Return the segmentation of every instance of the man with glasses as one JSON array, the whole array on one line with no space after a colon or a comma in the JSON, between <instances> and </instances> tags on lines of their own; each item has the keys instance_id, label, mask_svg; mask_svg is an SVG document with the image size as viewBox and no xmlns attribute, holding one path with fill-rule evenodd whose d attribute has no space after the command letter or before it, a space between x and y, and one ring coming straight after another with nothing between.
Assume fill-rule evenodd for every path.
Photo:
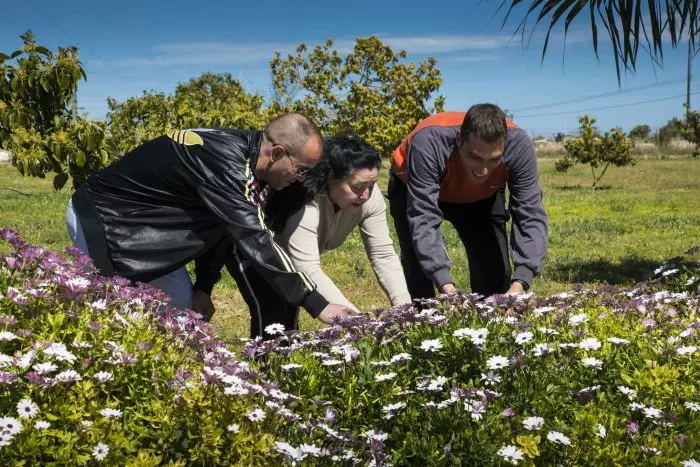
<instances>
[{"instance_id":1,"label":"man with glasses","mask_svg":"<svg viewBox=\"0 0 700 467\"><path fill-rule=\"evenodd\" d=\"M466 249L472 292L487 295L501 293L520 294L527 291L533 279L541 270L548 244L548 220L543 206L534 145L525 132L507 119L500 108L491 104L477 104L465 112L445 112L428 117L413 130L393 153L388 192L391 213L399 240L402 264L410 293L413 299L435 297L434 285L442 293L455 292L455 284L450 272L451 264L440 229L443 218L452 223ZM513 217L510 239L513 267L510 260L506 222ZM505 200L506 185L509 191L509 205Z\"/></svg>"},{"instance_id":2,"label":"man with glasses","mask_svg":"<svg viewBox=\"0 0 700 467\"><path fill-rule=\"evenodd\" d=\"M322 155L322 139L316 126L304 115L289 113L271 121L263 132L232 129L196 129L176 131L143 144L83 183L72 197L67 210L67 227L73 243L90 257L103 276L119 275L135 281L146 282L164 291L170 298L170 304L181 309L192 308L193 287L185 267L188 262L196 260L225 238L229 240L241 272L237 281L242 293L246 294L247 274L251 271L260 276L291 303L304 306L311 315L326 323L347 311L344 306L330 304L315 289L315 285L306 274L296 271L283 250L275 244L263 221L261 193L266 185L278 190L303 177L306 172L317 164Z\"/></svg>"}]
</instances>

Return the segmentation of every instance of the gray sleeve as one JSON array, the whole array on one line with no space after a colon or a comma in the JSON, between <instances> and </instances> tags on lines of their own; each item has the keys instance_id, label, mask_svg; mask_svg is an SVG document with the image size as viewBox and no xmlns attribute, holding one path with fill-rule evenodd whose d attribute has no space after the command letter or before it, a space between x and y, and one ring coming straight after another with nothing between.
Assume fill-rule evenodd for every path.
<instances>
[{"instance_id":1,"label":"gray sleeve","mask_svg":"<svg viewBox=\"0 0 700 467\"><path fill-rule=\"evenodd\" d=\"M539 182L537 163L534 145L530 139L524 131L520 130L512 133L513 140L508 143L512 152L508 165L509 173L508 185L510 194L509 207L512 220L511 239L512 257L514 268L514 278L530 284L535 276L541 271L548 245L548 219L543 205L542 192Z\"/></svg>"},{"instance_id":2,"label":"gray sleeve","mask_svg":"<svg viewBox=\"0 0 700 467\"><path fill-rule=\"evenodd\" d=\"M407 214L409 227L412 235L414 249L421 268L438 288L445 284L454 282L450 273L450 260L444 245L444 241L440 228L443 218L442 213L438 205L438 197L440 189L440 177L444 170L444 163L438 153L440 149L433 146L429 138L423 136L419 133L414 136L410 146L408 158Z\"/></svg>"}]
</instances>

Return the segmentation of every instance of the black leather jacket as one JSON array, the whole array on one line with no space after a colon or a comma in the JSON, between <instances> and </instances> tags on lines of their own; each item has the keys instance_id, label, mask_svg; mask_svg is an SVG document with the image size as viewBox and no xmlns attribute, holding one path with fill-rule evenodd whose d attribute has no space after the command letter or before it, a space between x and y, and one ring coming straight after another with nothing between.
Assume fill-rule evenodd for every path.
<instances>
[{"instance_id":1,"label":"black leather jacket","mask_svg":"<svg viewBox=\"0 0 700 467\"><path fill-rule=\"evenodd\" d=\"M72 198L74 208L81 222L93 262L104 276L119 275L135 281L149 281L173 271L196 259L227 237L235 247L276 290L292 304L303 306L316 317L328 303L315 289L315 285L305 273L297 272L283 250L273 242L272 234L265 226L259 198L261 187L253 171L259 154L262 132L227 129L178 130L169 136L161 136L138 147L82 184Z\"/></svg>"}]
</instances>

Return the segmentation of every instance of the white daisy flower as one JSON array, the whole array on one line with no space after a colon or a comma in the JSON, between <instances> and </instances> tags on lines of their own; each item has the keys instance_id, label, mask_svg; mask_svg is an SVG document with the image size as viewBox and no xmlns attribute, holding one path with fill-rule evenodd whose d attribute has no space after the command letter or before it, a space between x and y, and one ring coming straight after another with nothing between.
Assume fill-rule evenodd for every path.
<instances>
[{"instance_id":1,"label":"white daisy flower","mask_svg":"<svg viewBox=\"0 0 700 467\"><path fill-rule=\"evenodd\" d=\"M553 311L555 311L555 307L551 306L546 306L544 307L540 307L536 308L533 310L533 314L537 317L544 315Z\"/></svg>"},{"instance_id":2,"label":"white daisy flower","mask_svg":"<svg viewBox=\"0 0 700 467\"><path fill-rule=\"evenodd\" d=\"M388 434L380 431L376 431L371 429L362 433L363 435L367 437L369 441L378 441L382 442L388 439Z\"/></svg>"},{"instance_id":3,"label":"white daisy flower","mask_svg":"<svg viewBox=\"0 0 700 467\"><path fill-rule=\"evenodd\" d=\"M95 459L99 461L100 461L104 460L107 455L109 451L109 450L108 446L102 443L98 443L94 448L92 454Z\"/></svg>"},{"instance_id":4,"label":"white daisy flower","mask_svg":"<svg viewBox=\"0 0 700 467\"><path fill-rule=\"evenodd\" d=\"M545 420L541 417L533 416L535 417L530 417L524 420L523 421L522 423L525 429L532 431L538 430L543 424Z\"/></svg>"},{"instance_id":5,"label":"white daisy flower","mask_svg":"<svg viewBox=\"0 0 700 467\"><path fill-rule=\"evenodd\" d=\"M322 361L322 365L327 366L335 366L342 365L344 362L342 360L332 359L326 359Z\"/></svg>"},{"instance_id":6,"label":"white daisy flower","mask_svg":"<svg viewBox=\"0 0 700 467\"><path fill-rule=\"evenodd\" d=\"M594 338L587 338L582 340L579 344L579 348L581 348L587 350L596 350L600 348L602 344L596 339Z\"/></svg>"},{"instance_id":7,"label":"white daisy flower","mask_svg":"<svg viewBox=\"0 0 700 467\"><path fill-rule=\"evenodd\" d=\"M600 360L595 358L589 357L582 359L582 362L585 366L594 368L599 369L602 367L603 362Z\"/></svg>"},{"instance_id":8,"label":"white daisy flower","mask_svg":"<svg viewBox=\"0 0 700 467\"><path fill-rule=\"evenodd\" d=\"M11 341L18 338L18 336L11 332L7 331L1 331L0 334L0 341Z\"/></svg>"},{"instance_id":9,"label":"white daisy flower","mask_svg":"<svg viewBox=\"0 0 700 467\"><path fill-rule=\"evenodd\" d=\"M102 383L110 381L114 379L112 373L104 371L103 371L96 373L93 377L98 381Z\"/></svg>"},{"instance_id":10,"label":"white daisy flower","mask_svg":"<svg viewBox=\"0 0 700 467\"><path fill-rule=\"evenodd\" d=\"M421 344L421 349L425 351L434 352L442 348L443 346L442 342L438 339L433 339L429 340L424 340Z\"/></svg>"},{"instance_id":11,"label":"white daisy flower","mask_svg":"<svg viewBox=\"0 0 700 467\"><path fill-rule=\"evenodd\" d=\"M630 344L630 341L627 340L622 338L615 337L611 337L607 339L607 341L613 344L619 345L623 345Z\"/></svg>"},{"instance_id":12,"label":"white daisy flower","mask_svg":"<svg viewBox=\"0 0 700 467\"><path fill-rule=\"evenodd\" d=\"M403 352L395 355L390 359L390 363L392 363L393 364L403 360L411 360L412 356L408 353Z\"/></svg>"},{"instance_id":13,"label":"white daisy flower","mask_svg":"<svg viewBox=\"0 0 700 467\"><path fill-rule=\"evenodd\" d=\"M254 409L252 412L247 415L248 419L254 422L258 422L263 420L267 417L266 416L263 410L259 409Z\"/></svg>"},{"instance_id":14,"label":"white daisy flower","mask_svg":"<svg viewBox=\"0 0 700 467\"><path fill-rule=\"evenodd\" d=\"M700 467L700 462L696 461L695 459L691 458L691 459L684 461L680 462L683 467Z\"/></svg>"},{"instance_id":15,"label":"white daisy flower","mask_svg":"<svg viewBox=\"0 0 700 467\"><path fill-rule=\"evenodd\" d=\"M492 372L494 371L490 371L487 373L482 373L481 376L481 380L485 381L486 386L487 385L492 385L497 383L501 381L502 377L496 374Z\"/></svg>"},{"instance_id":16,"label":"white daisy flower","mask_svg":"<svg viewBox=\"0 0 700 467\"><path fill-rule=\"evenodd\" d=\"M546 344L545 344L540 343L536 344L532 350L532 352L535 356L539 357L541 356L545 356L553 352L554 349L553 349Z\"/></svg>"},{"instance_id":17,"label":"white daisy flower","mask_svg":"<svg viewBox=\"0 0 700 467\"><path fill-rule=\"evenodd\" d=\"M74 370L70 369L61 372L56 375L56 380L63 382L70 382L83 380L80 374Z\"/></svg>"},{"instance_id":18,"label":"white daisy flower","mask_svg":"<svg viewBox=\"0 0 700 467\"><path fill-rule=\"evenodd\" d=\"M578 315L574 315L569 318L569 324L573 326L579 325L584 323L584 322L588 321L588 318L586 314L576 314Z\"/></svg>"},{"instance_id":19,"label":"white daisy flower","mask_svg":"<svg viewBox=\"0 0 700 467\"><path fill-rule=\"evenodd\" d=\"M40 421L35 422L34 427L38 430L44 430L49 428L50 427L50 423L48 421L42 420L38 420Z\"/></svg>"},{"instance_id":20,"label":"white daisy flower","mask_svg":"<svg viewBox=\"0 0 700 467\"><path fill-rule=\"evenodd\" d=\"M109 419L110 418L114 418L119 417L122 415L122 411L118 409L109 408L105 408L100 411L100 414L104 417Z\"/></svg>"},{"instance_id":21,"label":"white daisy flower","mask_svg":"<svg viewBox=\"0 0 700 467\"><path fill-rule=\"evenodd\" d=\"M694 412L696 412L700 411L700 404L693 402L686 402L685 401L684 406Z\"/></svg>"},{"instance_id":22,"label":"white daisy flower","mask_svg":"<svg viewBox=\"0 0 700 467\"><path fill-rule=\"evenodd\" d=\"M520 345L521 345L528 342L532 340L533 336L534 335L530 332L524 332L516 334L515 337L515 342Z\"/></svg>"},{"instance_id":23,"label":"white daisy flower","mask_svg":"<svg viewBox=\"0 0 700 467\"><path fill-rule=\"evenodd\" d=\"M13 417L0 417L0 432L8 432L12 436L13 436L21 432L23 428L21 422L17 419Z\"/></svg>"},{"instance_id":24,"label":"white daisy flower","mask_svg":"<svg viewBox=\"0 0 700 467\"><path fill-rule=\"evenodd\" d=\"M560 334L558 331L544 327L542 327L538 328L539 331L546 335L558 335Z\"/></svg>"},{"instance_id":25,"label":"white daisy flower","mask_svg":"<svg viewBox=\"0 0 700 467\"><path fill-rule=\"evenodd\" d=\"M501 356L493 356L487 360L487 364L488 368L493 370L500 369L504 368L508 366L509 362L508 358Z\"/></svg>"},{"instance_id":26,"label":"white daisy flower","mask_svg":"<svg viewBox=\"0 0 700 467\"><path fill-rule=\"evenodd\" d=\"M231 424L227 426L227 431L234 434L239 432L240 430L240 425L238 424Z\"/></svg>"},{"instance_id":27,"label":"white daisy flower","mask_svg":"<svg viewBox=\"0 0 700 467\"><path fill-rule=\"evenodd\" d=\"M375 381L380 382L387 381L392 379L396 377L398 375L394 372L389 372L391 373L381 374L377 374L375 377Z\"/></svg>"},{"instance_id":28,"label":"white daisy flower","mask_svg":"<svg viewBox=\"0 0 700 467\"><path fill-rule=\"evenodd\" d=\"M46 362L48 363L41 363L33 365L32 367L34 371L41 375L44 375L52 372L56 370L57 370L58 367L54 364L50 362Z\"/></svg>"},{"instance_id":29,"label":"white daisy flower","mask_svg":"<svg viewBox=\"0 0 700 467\"><path fill-rule=\"evenodd\" d=\"M697 351L697 347L693 346L684 346L677 349L676 348L676 353L680 355L689 355L694 353Z\"/></svg>"},{"instance_id":30,"label":"white daisy flower","mask_svg":"<svg viewBox=\"0 0 700 467\"><path fill-rule=\"evenodd\" d=\"M498 451L498 455L499 455L506 461L515 464L519 461L523 459L524 452L520 449L512 445L508 445L503 447Z\"/></svg>"},{"instance_id":31,"label":"white daisy flower","mask_svg":"<svg viewBox=\"0 0 700 467\"><path fill-rule=\"evenodd\" d=\"M558 346L563 349L573 349L578 348L578 343L559 343Z\"/></svg>"},{"instance_id":32,"label":"white daisy flower","mask_svg":"<svg viewBox=\"0 0 700 467\"><path fill-rule=\"evenodd\" d=\"M479 329L473 330L472 335L471 333L470 339L475 346L484 345L488 334L488 328L481 328Z\"/></svg>"},{"instance_id":33,"label":"white daisy flower","mask_svg":"<svg viewBox=\"0 0 700 467\"><path fill-rule=\"evenodd\" d=\"M281 368L286 371L296 370L297 369L302 368L302 365L300 364L294 363L291 363L282 365L281 364Z\"/></svg>"},{"instance_id":34,"label":"white daisy flower","mask_svg":"<svg viewBox=\"0 0 700 467\"><path fill-rule=\"evenodd\" d=\"M656 419L661 418L662 414L660 410L653 407L645 407L643 410L644 414L647 418L651 418Z\"/></svg>"},{"instance_id":35,"label":"white daisy flower","mask_svg":"<svg viewBox=\"0 0 700 467\"><path fill-rule=\"evenodd\" d=\"M636 391L628 387L624 386L617 386L618 390L624 395L628 397L628 398L632 400L632 399L636 398Z\"/></svg>"},{"instance_id":36,"label":"white daisy flower","mask_svg":"<svg viewBox=\"0 0 700 467\"><path fill-rule=\"evenodd\" d=\"M547 439L552 442L556 444L570 445L571 444L570 439L566 436L559 432L554 431L550 431L547 435Z\"/></svg>"},{"instance_id":37,"label":"white daisy flower","mask_svg":"<svg viewBox=\"0 0 700 467\"><path fill-rule=\"evenodd\" d=\"M17 408L18 416L21 418L25 418L30 419L34 418L38 415L39 409L37 405L29 398L24 398L18 403Z\"/></svg>"},{"instance_id":38,"label":"white daisy flower","mask_svg":"<svg viewBox=\"0 0 700 467\"><path fill-rule=\"evenodd\" d=\"M598 428L596 434L599 438L603 439L606 437L607 431L605 427L603 425L599 424L598 423Z\"/></svg>"},{"instance_id":39,"label":"white daisy flower","mask_svg":"<svg viewBox=\"0 0 700 467\"><path fill-rule=\"evenodd\" d=\"M279 323L275 323L269 325L265 327L265 332L271 335L283 334L285 330L285 326L283 324Z\"/></svg>"}]
</instances>

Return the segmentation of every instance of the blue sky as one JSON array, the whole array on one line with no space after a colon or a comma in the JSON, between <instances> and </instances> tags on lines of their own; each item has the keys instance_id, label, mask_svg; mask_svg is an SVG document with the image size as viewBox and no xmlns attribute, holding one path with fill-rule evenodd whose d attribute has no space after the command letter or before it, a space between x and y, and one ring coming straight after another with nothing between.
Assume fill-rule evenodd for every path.
<instances>
[{"instance_id":1,"label":"blue sky","mask_svg":"<svg viewBox=\"0 0 700 467\"><path fill-rule=\"evenodd\" d=\"M103 118L107 110L106 97L113 97L120 101L150 89L171 94L177 84L207 71L229 72L242 81L248 91L269 95L271 84L268 62L274 51L291 52L301 41L313 45L332 37L340 50L350 50L355 38L375 34L396 49L407 49L409 60L418 61L429 55L435 56L444 79L440 92L446 99L447 110L464 110L476 102L494 102L514 112L516 123L533 134L550 135L560 131L573 131L577 126L577 116L585 112L597 117L603 131L618 125L627 131L637 124L646 123L655 129L684 111L687 49L665 50L663 68L653 67L649 59L640 55L638 72L624 76L622 86L618 86L609 43L601 38L599 61L594 56L587 17L574 24L564 47L563 31L557 28L544 62L539 61L545 30L538 28L528 49L523 47L519 37L511 38L521 15L516 14L502 30L503 13L495 13L500 0L432 2L363 0L343 4L317 0L301 2L271 1L171 1L39 0L0 0L0 52L8 53L20 47L19 35L31 28L41 44L55 50L59 46L77 45L89 81L80 83L78 104L94 118ZM700 55L693 61L693 74L700 77ZM692 83L692 92L700 91L700 78ZM700 93L691 96L691 102L700 103Z\"/></svg>"}]
</instances>

